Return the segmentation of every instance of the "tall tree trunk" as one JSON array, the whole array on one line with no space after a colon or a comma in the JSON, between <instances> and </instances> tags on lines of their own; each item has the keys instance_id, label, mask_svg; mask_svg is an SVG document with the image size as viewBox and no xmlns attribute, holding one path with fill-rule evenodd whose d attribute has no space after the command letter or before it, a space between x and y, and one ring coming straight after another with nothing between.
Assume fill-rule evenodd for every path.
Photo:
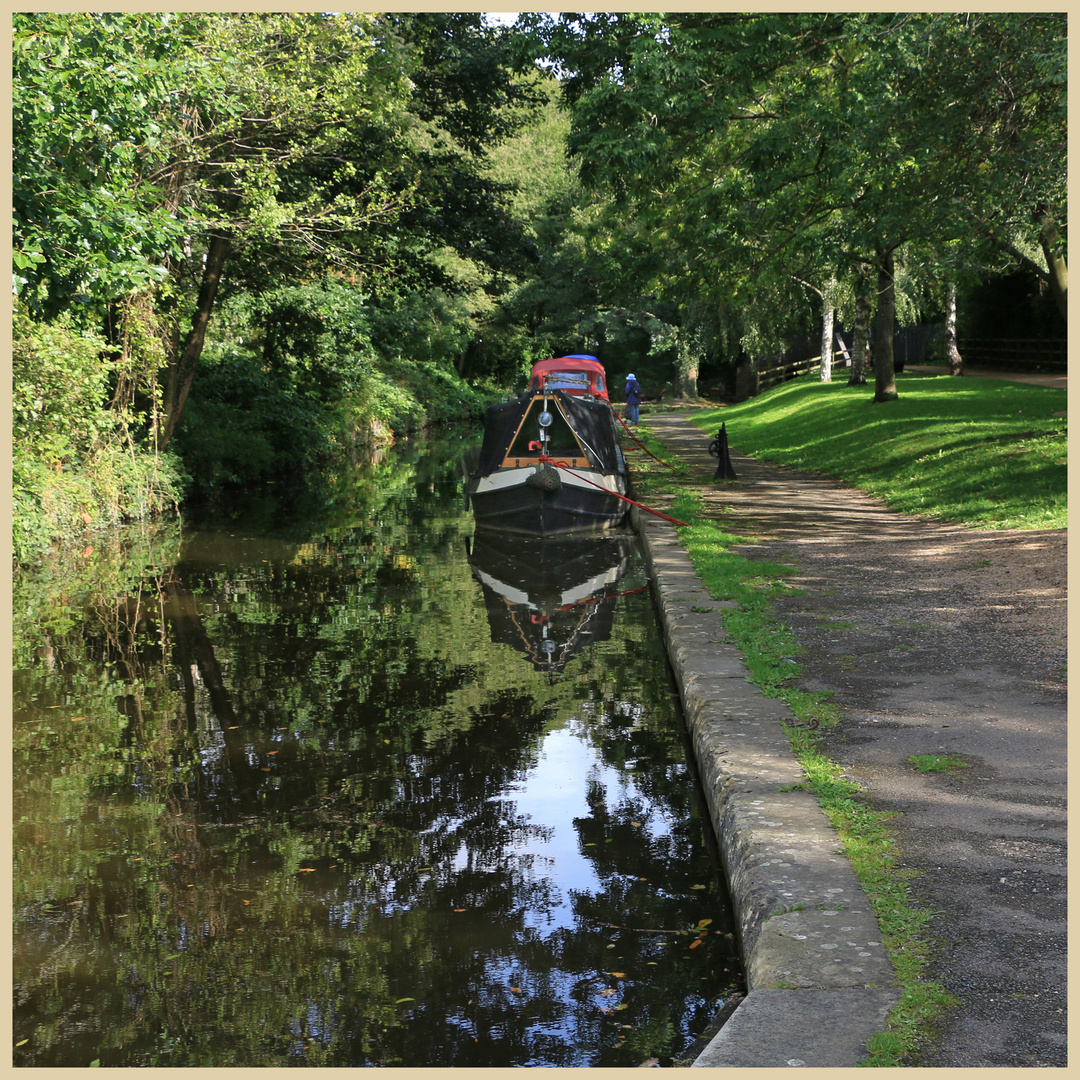
<instances>
[{"instance_id":1,"label":"tall tree trunk","mask_svg":"<svg viewBox=\"0 0 1080 1080\"><path fill-rule=\"evenodd\" d=\"M878 276L876 334L873 353L875 378L875 403L897 400L899 396L896 389L893 350L895 327L895 301L894 248L878 252Z\"/></svg>"},{"instance_id":2,"label":"tall tree trunk","mask_svg":"<svg viewBox=\"0 0 1080 1080\"><path fill-rule=\"evenodd\" d=\"M832 290L834 282L830 282L822 292L823 302L823 315L819 378L821 382L831 382L834 352L834 336L833 332L835 311L832 302Z\"/></svg>"},{"instance_id":3,"label":"tall tree trunk","mask_svg":"<svg viewBox=\"0 0 1080 1080\"><path fill-rule=\"evenodd\" d=\"M699 371L699 362L694 335L681 326L677 331L676 348L676 378L675 397L682 399L691 399L696 400L699 396L697 386Z\"/></svg>"},{"instance_id":4,"label":"tall tree trunk","mask_svg":"<svg viewBox=\"0 0 1080 1080\"><path fill-rule=\"evenodd\" d=\"M955 282L950 282L948 288L946 310L945 342L946 350L951 376L960 376L964 375L962 358L957 346L956 327L956 299L957 291Z\"/></svg>"},{"instance_id":5,"label":"tall tree trunk","mask_svg":"<svg viewBox=\"0 0 1080 1080\"><path fill-rule=\"evenodd\" d=\"M204 344L207 328L231 242L231 235L222 233L210 236L196 308L191 327L182 347L169 360L163 404L163 420L158 432L157 444L159 450L165 450L180 421Z\"/></svg>"},{"instance_id":6,"label":"tall tree trunk","mask_svg":"<svg viewBox=\"0 0 1080 1080\"><path fill-rule=\"evenodd\" d=\"M1063 319L1067 319L1067 265L1064 249L1056 223L1051 217L1046 207L1041 205L1035 213L1035 219L1039 226L1040 243L1046 259L1051 290Z\"/></svg>"},{"instance_id":7,"label":"tall tree trunk","mask_svg":"<svg viewBox=\"0 0 1080 1080\"><path fill-rule=\"evenodd\" d=\"M869 345L869 332L873 309L873 303L871 291L870 266L868 262L860 262L856 286L855 315L853 330L852 359L852 373L849 379L849 385L866 385L866 362Z\"/></svg>"}]
</instances>

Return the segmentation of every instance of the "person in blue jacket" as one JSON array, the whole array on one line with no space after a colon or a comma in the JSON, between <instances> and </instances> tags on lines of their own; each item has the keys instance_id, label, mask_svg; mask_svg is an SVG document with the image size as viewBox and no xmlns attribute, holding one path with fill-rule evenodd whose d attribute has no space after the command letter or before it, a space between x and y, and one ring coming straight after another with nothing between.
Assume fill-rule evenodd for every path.
<instances>
[{"instance_id":1,"label":"person in blue jacket","mask_svg":"<svg viewBox=\"0 0 1080 1080\"><path fill-rule=\"evenodd\" d=\"M625 396L626 402L626 418L629 423L637 425L639 419L639 407L641 400L641 393L640 386L632 372L626 378Z\"/></svg>"}]
</instances>

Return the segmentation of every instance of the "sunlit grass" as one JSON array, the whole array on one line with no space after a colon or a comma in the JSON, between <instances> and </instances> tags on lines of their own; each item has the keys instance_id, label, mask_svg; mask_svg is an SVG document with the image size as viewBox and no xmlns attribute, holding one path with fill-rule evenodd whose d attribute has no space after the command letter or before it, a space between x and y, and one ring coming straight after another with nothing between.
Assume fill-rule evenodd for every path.
<instances>
[{"instance_id":1,"label":"sunlit grass","mask_svg":"<svg viewBox=\"0 0 1080 1080\"><path fill-rule=\"evenodd\" d=\"M901 379L899 401L875 404L869 389L838 382L823 384L804 376L737 405L698 410L691 422L712 435L725 422L730 444L745 455L803 470L820 472L876 495L895 510L986 528L1021 529L1067 527L1067 420L1051 414L1066 411L1067 391L998 380L909 375Z\"/></svg>"}]
</instances>

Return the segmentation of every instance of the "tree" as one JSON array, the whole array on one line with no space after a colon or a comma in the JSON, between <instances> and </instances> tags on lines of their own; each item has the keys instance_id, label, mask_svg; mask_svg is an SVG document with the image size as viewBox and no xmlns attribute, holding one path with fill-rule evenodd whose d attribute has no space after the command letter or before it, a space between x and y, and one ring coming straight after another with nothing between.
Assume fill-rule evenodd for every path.
<instances>
[{"instance_id":1,"label":"tree","mask_svg":"<svg viewBox=\"0 0 1080 1080\"><path fill-rule=\"evenodd\" d=\"M846 273L869 257L879 285L875 401L896 397L891 355L896 253L903 247L972 239L974 216L1002 212L1020 230L1016 206L1062 205L1064 18L1056 16L867 15L681 14L646 16L606 13L594 17L564 16L558 24L532 20L567 71L565 86L573 120L570 142L587 183L608 186L651 221L702 252L701 270L725 275L728 294L753 293L765 273L795 273L805 280ZM1021 60L1035 39L1034 57Z\"/></svg>"},{"instance_id":2,"label":"tree","mask_svg":"<svg viewBox=\"0 0 1080 1080\"><path fill-rule=\"evenodd\" d=\"M873 303L870 291L870 267L868 262L862 261L856 266L852 354L852 373L848 380L850 385L861 385L866 383L865 370L866 359L869 349L869 331L873 310Z\"/></svg>"},{"instance_id":3,"label":"tree","mask_svg":"<svg viewBox=\"0 0 1080 1080\"><path fill-rule=\"evenodd\" d=\"M446 253L486 268L490 281L524 265L527 249L506 209L506 190L481 172L484 149L519 125L533 90L512 74L522 61L476 14L357 15L293 14L197 14L184 16L66 15L20 15L16 30L18 82L17 129L16 264L23 290L47 318L79 296L93 309L87 321L114 333L131 305L154 320L167 357L160 391L154 373L144 391L154 413L158 449L169 446L182 417L218 299L248 289L275 289L284 278L319 277L334 269L368 292L433 286L452 292L463 287ZM55 199L58 161L62 198Z\"/></svg>"},{"instance_id":4,"label":"tree","mask_svg":"<svg viewBox=\"0 0 1080 1080\"><path fill-rule=\"evenodd\" d=\"M195 106L207 76L199 55L184 51L184 24L171 14L100 14L18 13L13 16L13 255L16 293L26 301L29 311L41 318L54 318L62 312L99 331L108 304L161 284L167 276L166 258L180 255L187 211L171 199L159 170L168 159L181 105L179 86L185 86L187 107Z\"/></svg>"},{"instance_id":5,"label":"tree","mask_svg":"<svg viewBox=\"0 0 1080 1080\"><path fill-rule=\"evenodd\" d=\"M957 346L956 333L956 301L957 291L955 281L950 281L947 290L945 331L945 348L951 376L958 376L963 374L963 367L962 358Z\"/></svg>"}]
</instances>

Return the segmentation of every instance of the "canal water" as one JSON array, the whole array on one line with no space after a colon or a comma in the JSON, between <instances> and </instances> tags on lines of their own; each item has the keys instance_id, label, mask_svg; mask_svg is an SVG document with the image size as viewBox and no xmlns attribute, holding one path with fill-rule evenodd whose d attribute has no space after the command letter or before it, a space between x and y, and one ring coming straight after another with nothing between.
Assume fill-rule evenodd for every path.
<instances>
[{"instance_id":1,"label":"canal water","mask_svg":"<svg viewBox=\"0 0 1080 1080\"><path fill-rule=\"evenodd\" d=\"M581 544L476 538L460 490L472 434L395 446L302 489L281 485L185 524L95 543L16 580L14 624L14 1064L33 1067L507 1066L630 1067L679 1054L742 983L731 917L671 684L640 554L631 534Z\"/></svg>"}]
</instances>

